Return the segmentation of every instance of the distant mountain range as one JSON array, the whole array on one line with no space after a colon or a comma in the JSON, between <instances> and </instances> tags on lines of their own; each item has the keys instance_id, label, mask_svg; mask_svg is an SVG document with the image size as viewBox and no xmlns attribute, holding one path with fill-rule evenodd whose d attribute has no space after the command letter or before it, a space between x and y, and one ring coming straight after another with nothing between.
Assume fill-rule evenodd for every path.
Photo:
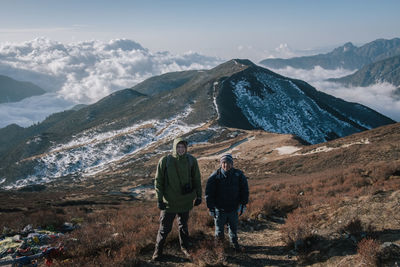
<instances>
[{"instance_id":1,"label":"distant mountain range","mask_svg":"<svg viewBox=\"0 0 400 267\"><path fill-rule=\"evenodd\" d=\"M7 76L0 75L0 103L17 102L25 98L46 93L46 91L30 82L23 82L15 80Z\"/></svg>"},{"instance_id":2,"label":"distant mountain range","mask_svg":"<svg viewBox=\"0 0 400 267\"><path fill-rule=\"evenodd\" d=\"M372 85L378 83L386 82L392 84L397 87L395 93L397 97L400 97L400 55L393 57L389 58L370 64L366 66L354 73L350 75L340 78L336 78L328 79L328 81L336 82L341 83L347 86L359 86L363 87Z\"/></svg>"},{"instance_id":3,"label":"distant mountain range","mask_svg":"<svg viewBox=\"0 0 400 267\"><path fill-rule=\"evenodd\" d=\"M170 140L175 137L195 130L199 131L197 142L206 142L210 132L221 127L228 127L251 130L260 129L270 132L292 134L311 144L319 143L383 125L394 123L394 121L362 105L348 102L318 91L304 81L287 78L254 64L248 60L234 59L209 70L177 72L153 77L131 88L116 92L89 106L54 114L41 123L27 128L11 125L0 130L0 186L13 184L16 186L71 175L80 175L108 166L111 162L146 148L150 144L162 140Z\"/></svg>"},{"instance_id":4,"label":"distant mountain range","mask_svg":"<svg viewBox=\"0 0 400 267\"><path fill-rule=\"evenodd\" d=\"M260 64L270 68L277 69L285 68L289 66L294 68L305 69L311 69L317 66L319 66L325 69L333 69L342 68L351 70L355 70L372 63L381 60L398 55L400 55L400 38L395 38L390 40L382 39L378 39L359 47L354 46L353 44L349 42L340 47L339 47L328 53L310 56L296 57L287 59L275 58L266 59L261 61Z\"/></svg>"}]
</instances>

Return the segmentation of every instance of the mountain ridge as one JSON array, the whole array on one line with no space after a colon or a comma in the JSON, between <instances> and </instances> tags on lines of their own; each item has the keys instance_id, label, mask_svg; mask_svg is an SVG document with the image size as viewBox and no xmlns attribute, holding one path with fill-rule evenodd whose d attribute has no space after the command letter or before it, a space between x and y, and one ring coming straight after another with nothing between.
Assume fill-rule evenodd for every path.
<instances>
[{"instance_id":1,"label":"mountain ridge","mask_svg":"<svg viewBox=\"0 0 400 267\"><path fill-rule=\"evenodd\" d=\"M41 95L46 93L46 91L38 86L30 82L26 82L18 81L7 76L0 75L0 104L2 103L17 102L21 100L32 96Z\"/></svg>"},{"instance_id":2,"label":"mountain ridge","mask_svg":"<svg viewBox=\"0 0 400 267\"><path fill-rule=\"evenodd\" d=\"M297 57L286 59L279 58L271 59L267 59L260 61L260 64L275 69L285 68L289 66L294 68L305 69L311 69L317 66L319 66L325 69L334 69L341 68L353 70L359 69L368 64L400 54L400 38L394 38L389 40L385 39L378 39L358 47L354 46L351 42L345 43L344 45L334 49L328 53L309 56Z\"/></svg>"},{"instance_id":3,"label":"mountain ridge","mask_svg":"<svg viewBox=\"0 0 400 267\"><path fill-rule=\"evenodd\" d=\"M147 91L145 87L140 88L142 92L148 92L154 95L148 95L136 91L133 87L118 91L93 104L77 110L71 110L51 115L43 122L28 128L11 127L0 129L0 134L7 133L8 135L0 146L0 177L6 177L4 184L13 184L18 179L24 184L22 177L30 177L27 181L44 181L67 176L79 176L97 171L124 158L135 154L152 144L173 139L176 135L183 135L197 130L198 142L205 142L224 127L252 130L260 129L269 132L295 135L306 142L315 144L394 122L388 118L364 106L346 102L318 91L306 82L288 78L256 65L248 60L233 59L210 70L170 74L178 78L178 82L166 87L171 76L166 75L167 82L163 85L162 78L153 78L157 83L162 85L158 93L151 88ZM10 134L14 129L16 134Z\"/></svg>"},{"instance_id":4,"label":"mountain ridge","mask_svg":"<svg viewBox=\"0 0 400 267\"><path fill-rule=\"evenodd\" d=\"M347 86L359 86L364 87L372 85L378 83L386 82L391 84L395 86L397 91L400 93L400 55L381 60L363 67L363 68L350 75L345 76L340 78L333 78L326 80L329 81L343 84Z\"/></svg>"}]
</instances>

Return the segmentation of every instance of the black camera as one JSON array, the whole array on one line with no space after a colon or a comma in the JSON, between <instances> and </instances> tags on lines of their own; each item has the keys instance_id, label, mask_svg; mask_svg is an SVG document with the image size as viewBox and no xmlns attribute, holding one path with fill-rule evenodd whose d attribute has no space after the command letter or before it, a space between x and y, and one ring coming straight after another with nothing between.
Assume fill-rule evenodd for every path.
<instances>
[{"instance_id":1,"label":"black camera","mask_svg":"<svg viewBox=\"0 0 400 267\"><path fill-rule=\"evenodd\" d=\"M182 194L185 194L183 195L191 193L193 191L191 186L188 182L186 185L185 183L182 187Z\"/></svg>"}]
</instances>

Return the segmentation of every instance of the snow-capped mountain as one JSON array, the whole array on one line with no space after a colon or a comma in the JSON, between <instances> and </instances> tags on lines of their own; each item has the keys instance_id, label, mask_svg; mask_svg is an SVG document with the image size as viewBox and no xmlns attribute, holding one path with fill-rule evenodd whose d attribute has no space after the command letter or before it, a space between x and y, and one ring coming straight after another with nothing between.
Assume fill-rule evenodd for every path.
<instances>
[{"instance_id":1,"label":"snow-capped mountain","mask_svg":"<svg viewBox=\"0 0 400 267\"><path fill-rule=\"evenodd\" d=\"M28 128L10 126L0 130L0 186L6 189L36 183L45 183L61 177L71 177L80 178L85 175L91 175L109 168L118 168L116 162L135 161L135 154L153 146L152 155L171 149L166 144L179 135L187 135L191 142L206 142L224 127L244 129L262 129L269 132L293 134L309 143L315 144L394 122L390 119L362 105L347 102L318 91L307 83L282 76L258 66L247 60L235 59L208 70L176 72L153 77L132 88L118 91L89 106L52 115L42 123Z\"/></svg>"},{"instance_id":2,"label":"snow-capped mountain","mask_svg":"<svg viewBox=\"0 0 400 267\"><path fill-rule=\"evenodd\" d=\"M246 128L260 128L266 131L278 133L288 133L293 134L312 144L319 143L368 129L374 128L384 124L393 123L394 121L362 105L347 102L318 91L307 83L278 75L266 69L252 65L242 72L234 75L224 82L224 96L233 94L230 101L224 101L230 106L233 102L249 124ZM236 127L235 122L237 116L226 112L223 117L222 124L231 127Z\"/></svg>"}]
</instances>

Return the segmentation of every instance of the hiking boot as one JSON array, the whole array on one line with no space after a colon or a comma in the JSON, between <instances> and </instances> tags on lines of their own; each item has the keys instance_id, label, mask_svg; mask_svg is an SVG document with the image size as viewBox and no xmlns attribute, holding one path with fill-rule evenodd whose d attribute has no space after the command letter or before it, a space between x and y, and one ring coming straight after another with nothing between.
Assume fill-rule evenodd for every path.
<instances>
[{"instance_id":1,"label":"hiking boot","mask_svg":"<svg viewBox=\"0 0 400 267\"><path fill-rule=\"evenodd\" d=\"M162 256L163 255L156 252L155 251L152 257L152 261L160 261L162 257Z\"/></svg>"},{"instance_id":2,"label":"hiking boot","mask_svg":"<svg viewBox=\"0 0 400 267\"><path fill-rule=\"evenodd\" d=\"M155 247L154 253L152 257L152 261L160 261L162 257L162 248L161 248L157 246L156 245L156 249Z\"/></svg>"},{"instance_id":3,"label":"hiking boot","mask_svg":"<svg viewBox=\"0 0 400 267\"><path fill-rule=\"evenodd\" d=\"M182 247L181 246L181 250L184 255L189 259L191 258L191 255L186 248Z\"/></svg>"},{"instance_id":4,"label":"hiking boot","mask_svg":"<svg viewBox=\"0 0 400 267\"><path fill-rule=\"evenodd\" d=\"M238 252L243 252L244 250L244 248L237 243L239 242L236 242L232 243L232 245L235 251Z\"/></svg>"}]
</instances>

